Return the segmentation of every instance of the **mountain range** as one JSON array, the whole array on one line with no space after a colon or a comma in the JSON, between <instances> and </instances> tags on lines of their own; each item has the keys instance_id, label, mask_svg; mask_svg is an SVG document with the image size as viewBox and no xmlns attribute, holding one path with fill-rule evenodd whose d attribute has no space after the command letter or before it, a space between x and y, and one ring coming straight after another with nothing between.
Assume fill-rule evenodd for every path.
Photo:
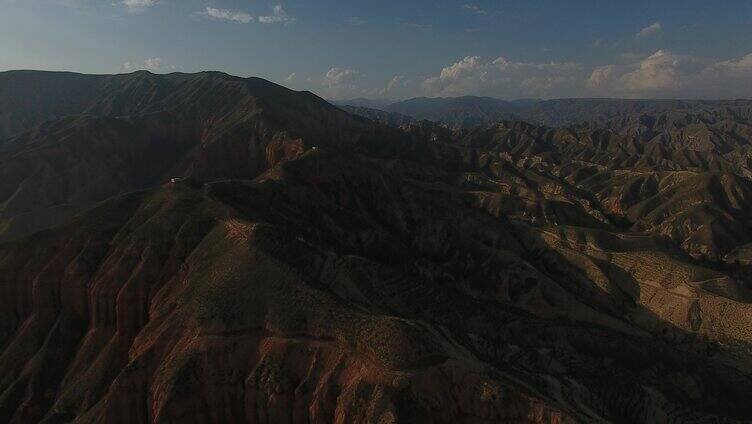
<instances>
[{"instance_id":1,"label":"mountain range","mask_svg":"<svg viewBox=\"0 0 752 424\"><path fill-rule=\"evenodd\" d=\"M397 114L416 120L427 120L445 124L455 128L459 128L486 125L505 120L520 120L540 125L556 127L590 123L601 125L606 125L614 121L642 115L654 116L671 112L689 114L711 114L726 113L747 120L752 116L752 100L636 100L614 99L561 99L547 100L525 99L509 101L487 97L466 96L449 98L429 98L423 97L393 102L386 101L359 99L336 101L335 104L353 113L370 118L375 117L375 111Z\"/></svg>"},{"instance_id":2,"label":"mountain range","mask_svg":"<svg viewBox=\"0 0 752 424\"><path fill-rule=\"evenodd\" d=\"M221 73L92 75L31 71L0 72L0 421L9 423L404 422L466 423L749 422L752 413L752 247L752 101L529 100L509 102L483 98L418 99L387 105L335 106L308 92L297 92L258 78L240 78Z\"/></svg>"}]
</instances>

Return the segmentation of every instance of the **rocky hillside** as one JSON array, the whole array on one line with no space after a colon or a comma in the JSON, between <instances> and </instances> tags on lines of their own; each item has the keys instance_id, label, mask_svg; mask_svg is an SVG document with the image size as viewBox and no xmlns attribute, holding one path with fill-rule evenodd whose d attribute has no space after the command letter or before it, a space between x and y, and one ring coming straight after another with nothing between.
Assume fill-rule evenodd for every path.
<instances>
[{"instance_id":1,"label":"rocky hillside","mask_svg":"<svg viewBox=\"0 0 752 424\"><path fill-rule=\"evenodd\" d=\"M0 243L0 423L333 422L540 423L621 422L748 422L752 415L748 397L752 387L752 231L749 216L752 188L743 154L750 141L744 117L693 120L684 111L623 116L606 124L553 128L512 121L456 131L430 122L412 123L400 129L350 115L308 93L296 93L264 81L211 74L157 76L144 73L110 77L20 73L35 88L34 79L72 78L81 92L101 90L102 81L121 81L118 89L82 100L82 108L30 104L3 110L8 137L0 150L0 212L4 242Z\"/></svg>"},{"instance_id":2,"label":"rocky hillside","mask_svg":"<svg viewBox=\"0 0 752 424\"><path fill-rule=\"evenodd\" d=\"M345 111L353 115L363 117L377 123L390 126L400 127L415 123L417 119L395 112L387 112L382 110L359 106L341 105L340 108Z\"/></svg>"},{"instance_id":3,"label":"rocky hillside","mask_svg":"<svg viewBox=\"0 0 752 424\"><path fill-rule=\"evenodd\" d=\"M92 76L62 73L0 72L0 111L8 119L0 120L0 134L15 134L0 145L0 240L9 240L58 223L113 195L155 186L172 178L190 175L207 179L223 177L253 178L279 161L308 147L322 145L344 147L368 132L369 125L341 111L310 93L298 93L259 79L242 79L216 73L156 75L145 72L114 76Z\"/></svg>"}]
</instances>

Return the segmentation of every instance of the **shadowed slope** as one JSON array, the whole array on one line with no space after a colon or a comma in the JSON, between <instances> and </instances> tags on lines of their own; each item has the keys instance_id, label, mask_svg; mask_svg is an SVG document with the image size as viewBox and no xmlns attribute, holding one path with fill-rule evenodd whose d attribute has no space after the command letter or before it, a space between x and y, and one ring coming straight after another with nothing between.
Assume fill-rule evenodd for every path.
<instances>
[{"instance_id":1,"label":"shadowed slope","mask_svg":"<svg viewBox=\"0 0 752 424\"><path fill-rule=\"evenodd\" d=\"M715 123L711 132L690 143L696 121L683 114L661 123L625 117L624 130L583 126L553 129L516 121L457 131L424 121L398 129L353 117L308 93L296 93L258 79L241 79L214 73L160 76L141 73L109 77L44 74L42 78L81 80L103 93L82 96L80 112L20 106L13 113L42 121L8 139L0 149L0 230L7 241L0 243L0 422L161 422L533 422L743 422L750 418L752 298L747 282L749 186L741 154L748 142L741 124Z\"/></svg>"},{"instance_id":2,"label":"shadowed slope","mask_svg":"<svg viewBox=\"0 0 752 424\"><path fill-rule=\"evenodd\" d=\"M598 292L562 257L535 253L545 245L533 229L496 220L423 187L423 183L385 169L382 164L355 156L317 152L287 163L254 182L230 181L206 185L178 184L106 202L68 226L3 248L4 302L4 311L15 310L16 318L5 320L1 412L11 422L70 419L112 422L293 421L402 421L469 422L487 421L550 422L619 420L662 421L670 417L746 416L742 399L752 382L704 343L627 301ZM647 335L655 325L671 331L672 337L662 341ZM28 242L41 252L29 258ZM56 357L57 368L46 365Z\"/></svg>"},{"instance_id":3,"label":"shadowed slope","mask_svg":"<svg viewBox=\"0 0 752 424\"><path fill-rule=\"evenodd\" d=\"M112 195L153 186L174 177L193 176L201 178L233 177L252 178L279 161L317 145L344 147L368 132L368 125L350 116L309 93L296 93L260 79L241 79L218 73L155 75L144 72L115 76L92 76L64 73L10 72L0 75L0 101L20 101L7 105L9 121L18 125L70 114L74 116L52 119L8 140L0 148L0 240L8 240L52 225ZM36 98L44 92L45 100Z\"/></svg>"}]
</instances>

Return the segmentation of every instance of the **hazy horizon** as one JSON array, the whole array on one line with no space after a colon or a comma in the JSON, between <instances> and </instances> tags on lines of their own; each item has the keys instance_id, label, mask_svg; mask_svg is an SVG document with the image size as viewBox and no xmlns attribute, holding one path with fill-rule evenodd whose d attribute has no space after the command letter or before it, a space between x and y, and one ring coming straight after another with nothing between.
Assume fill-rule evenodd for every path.
<instances>
[{"instance_id":1,"label":"hazy horizon","mask_svg":"<svg viewBox=\"0 0 752 424\"><path fill-rule=\"evenodd\" d=\"M422 0L405 3L389 0L360 4L329 0L312 5L301 0L279 1L216 0L118 0L111 2L88 0L0 0L0 70L23 69L53 70L103 74L125 73L142 69L157 73L219 71L242 77L258 76L297 90L306 90L331 100L360 98L396 100L423 97L485 96L504 99L609 98L646 99L731 99L752 97L752 2L737 0L710 3L702 0L652 2L578 1L443 1L438 3Z\"/></svg>"},{"instance_id":2,"label":"hazy horizon","mask_svg":"<svg viewBox=\"0 0 752 424\"><path fill-rule=\"evenodd\" d=\"M511 103L518 102L539 102L563 100L625 101L649 101L656 102L665 101L669 102L674 101L698 102L705 101L752 101L752 97L702 98L660 97L656 98L642 97L572 97L530 98L507 98L481 95L435 96L422 95L413 97L397 98L359 97L333 98L321 96L314 91L304 89L296 90L282 83L272 81L262 77L254 76L242 76L230 74L222 71L206 70L191 72L174 71L161 73L148 70L140 70L128 72L108 73L89 73L64 70L22 69L15 69L0 70L0 74L7 72L39 72L66 73L103 76L116 75L126 75L145 72L155 75L183 74L188 75L203 73L217 72L238 78L260 78L295 91L306 91L318 95L324 99L336 104L357 106L354 102L367 102L380 103L384 105L407 101L423 99L435 100L442 99L479 98L498 100Z\"/></svg>"}]
</instances>

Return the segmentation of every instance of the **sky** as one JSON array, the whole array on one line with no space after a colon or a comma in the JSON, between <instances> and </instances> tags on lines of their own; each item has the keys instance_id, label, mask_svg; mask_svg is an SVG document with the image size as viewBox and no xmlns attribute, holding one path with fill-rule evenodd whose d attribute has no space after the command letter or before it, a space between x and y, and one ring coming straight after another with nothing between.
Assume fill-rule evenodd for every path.
<instances>
[{"instance_id":1,"label":"sky","mask_svg":"<svg viewBox=\"0 0 752 424\"><path fill-rule=\"evenodd\" d=\"M381 0L0 0L0 70L23 69L62 70L89 73L123 73L146 69L154 73L220 71L244 77L258 76L297 90L308 90L328 99L372 98L394 100L422 96L437 97L480 95L506 99L583 97L660 98L752 98L752 0L479 0L473 1Z\"/></svg>"}]
</instances>

